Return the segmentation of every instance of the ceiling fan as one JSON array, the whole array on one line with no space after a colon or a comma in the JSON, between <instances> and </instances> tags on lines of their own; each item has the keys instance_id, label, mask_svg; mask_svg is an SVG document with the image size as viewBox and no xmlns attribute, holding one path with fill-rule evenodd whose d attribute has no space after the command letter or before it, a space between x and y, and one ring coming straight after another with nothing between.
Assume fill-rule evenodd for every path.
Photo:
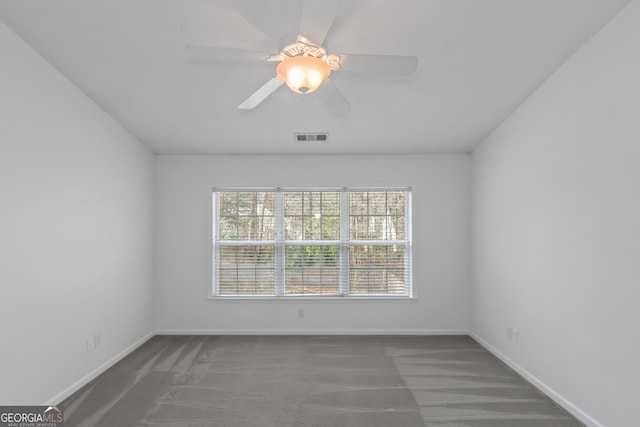
<instances>
[{"instance_id":1,"label":"ceiling fan","mask_svg":"<svg viewBox=\"0 0 640 427\"><path fill-rule=\"evenodd\" d=\"M285 83L294 93L309 94L317 90L321 86L325 87L323 96L330 109L343 112L350 108L350 104L338 88L328 79L332 71L363 73L371 73L380 75L407 76L414 74L417 67L417 58L413 56L351 54L329 54L323 45L339 9L342 0L302 0L302 10L296 43L287 45L275 54L259 50L242 49L225 47L186 45L185 52L194 58L205 58L225 62L257 63L261 61L279 62L275 75L240 104L238 108L244 110L255 108Z\"/></svg>"}]
</instances>

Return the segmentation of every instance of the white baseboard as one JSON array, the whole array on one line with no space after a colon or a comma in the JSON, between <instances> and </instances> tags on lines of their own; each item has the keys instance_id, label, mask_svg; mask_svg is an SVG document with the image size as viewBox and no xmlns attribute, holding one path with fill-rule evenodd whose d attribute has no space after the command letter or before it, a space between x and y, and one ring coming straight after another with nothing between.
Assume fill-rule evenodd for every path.
<instances>
[{"instance_id":1,"label":"white baseboard","mask_svg":"<svg viewBox=\"0 0 640 427\"><path fill-rule=\"evenodd\" d=\"M122 351L66 388L62 391L43 403L42 405L46 406L54 404L58 404L94 379L102 373L114 365L154 336L154 332L150 332L130 345Z\"/></svg>"},{"instance_id":2,"label":"white baseboard","mask_svg":"<svg viewBox=\"0 0 640 427\"><path fill-rule=\"evenodd\" d=\"M243 329L160 329L155 331L155 335L373 335L402 335L411 336L434 335L468 335L469 331L460 329L380 329L376 330L370 329L351 329L349 330L341 329Z\"/></svg>"},{"instance_id":3,"label":"white baseboard","mask_svg":"<svg viewBox=\"0 0 640 427\"><path fill-rule=\"evenodd\" d=\"M507 356L496 348L473 332L469 330L468 334L485 348L532 384L542 392L578 419L589 427L603 427L603 425L566 399Z\"/></svg>"}]
</instances>

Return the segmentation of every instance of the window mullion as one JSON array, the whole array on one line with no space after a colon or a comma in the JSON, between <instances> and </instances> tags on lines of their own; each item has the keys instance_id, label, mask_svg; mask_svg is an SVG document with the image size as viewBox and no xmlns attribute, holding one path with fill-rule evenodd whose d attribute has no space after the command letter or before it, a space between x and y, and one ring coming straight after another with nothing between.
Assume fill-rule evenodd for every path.
<instances>
[{"instance_id":1,"label":"window mullion","mask_svg":"<svg viewBox=\"0 0 640 427\"><path fill-rule=\"evenodd\" d=\"M405 295L412 296L412 291L413 287L412 282L413 279L412 274L412 234L412 195L411 191L407 191L405 199L405 255Z\"/></svg>"},{"instance_id":2,"label":"window mullion","mask_svg":"<svg viewBox=\"0 0 640 427\"><path fill-rule=\"evenodd\" d=\"M345 296L349 295L349 252L350 228L349 230L350 222L349 192L345 190L340 193L340 272L339 283L341 295Z\"/></svg>"},{"instance_id":3,"label":"window mullion","mask_svg":"<svg viewBox=\"0 0 640 427\"><path fill-rule=\"evenodd\" d=\"M275 254L275 292L278 297L284 295L284 291L285 263L284 259L285 255L284 250L284 192L277 190L275 193L275 243L274 241L275 246L274 250Z\"/></svg>"},{"instance_id":4,"label":"window mullion","mask_svg":"<svg viewBox=\"0 0 640 427\"><path fill-rule=\"evenodd\" d=\"M219 263L220 265L219 256L219 232L218 228L219 224L219 216L220 197L219 192L213 192L212 215L212 247L213 269L212 273L213 277L213 295L220 295Z\"/></svg>"}]
</instances>

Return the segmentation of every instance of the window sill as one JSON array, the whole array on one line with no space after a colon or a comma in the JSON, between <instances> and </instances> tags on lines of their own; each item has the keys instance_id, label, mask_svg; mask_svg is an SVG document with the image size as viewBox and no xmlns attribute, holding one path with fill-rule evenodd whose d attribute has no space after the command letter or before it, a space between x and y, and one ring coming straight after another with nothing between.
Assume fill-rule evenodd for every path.
<instances>
[{"instance_id":1,"label":"window sill","mask_svg":"<svg viewBox=\"0 0 640 427\"><path fill-rule=\"evenodd\" d=\"M347 297L335 296L253 296L210 296L207 297L207 301L212 303L219 302L245 302L249 303L254 302L260 303L265 302L274 302L278 303L290 301L294 301L298 303L303 301L316 303L320 302L355 301L360 302L364 301L379 302L408 302L417 301L418 297L398 296L351 296Z\"/></svg>"}]
</instances>

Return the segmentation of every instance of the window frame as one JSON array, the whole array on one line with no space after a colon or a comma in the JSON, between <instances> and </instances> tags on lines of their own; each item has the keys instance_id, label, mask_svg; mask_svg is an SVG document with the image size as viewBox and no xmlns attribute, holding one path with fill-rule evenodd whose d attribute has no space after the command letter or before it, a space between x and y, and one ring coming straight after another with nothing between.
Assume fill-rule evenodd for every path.
<instances>
[{"instance_id":1,"label":"window frame","mask_svg":"<svg viewBox=\"0 0 640 427\"><path fill-rule=\"evenodd\" d=\"M210 192L210 216L209 274L207 300L232 300L236 301L249 300L270 300L274 301L295 300L408 300L417 299L414 287L413 250L413 189L410 185L399 187L211 187ZM220 219L219 201L215 199L222 192L274 192L276 237L272 240L265 240L264 245L274 245L275 250L274 273L275 294L218 294L218 269L216 254L216 234ZM338 240L289 240L285 239L283 226L285 222L284 199L286 192L336 192L340 193L339 210L340 234ZM350 229L351 216L349 194L353 192L395 192L406 192L404 219L404 239L387 240L373 239L352 239ZM338 267L340 294L285 294L286 277L285 254L285 246L334 246L337 245L339 252ZM404 246L404 284L405 292L396 294L392 293L350 293L350 277L349 252L353 246L395 246ZM225 242L230 246L241 245L244 241L247 245L256 245L256 242L239 240L234 243Z\"/></svg>"}]
</instances>

